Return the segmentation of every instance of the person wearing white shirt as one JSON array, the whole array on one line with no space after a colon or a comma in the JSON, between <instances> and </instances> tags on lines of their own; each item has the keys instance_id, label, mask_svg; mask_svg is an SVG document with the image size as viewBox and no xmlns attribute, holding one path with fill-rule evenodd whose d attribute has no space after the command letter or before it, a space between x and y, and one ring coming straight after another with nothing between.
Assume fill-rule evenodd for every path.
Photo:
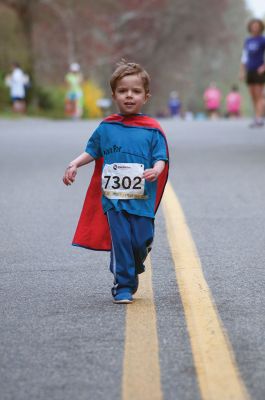
<instances>
[{"instance_id":1,"label":"person wearing white shirt","mask_svg":"<svg viewBox=\"0 0 265 400\"><path fill-rule=\"evenodd\" d=\"M7 86L10 88L10 95L14 112L17 112L24 113L26 109L25 96L26 98L26 91L25 87L29 84L29 77L26 75L24 73L20 67L21 66L17 63L15 61L12 65L12 73L6 77L5 81Z\"/></svg>"}]
</instances>

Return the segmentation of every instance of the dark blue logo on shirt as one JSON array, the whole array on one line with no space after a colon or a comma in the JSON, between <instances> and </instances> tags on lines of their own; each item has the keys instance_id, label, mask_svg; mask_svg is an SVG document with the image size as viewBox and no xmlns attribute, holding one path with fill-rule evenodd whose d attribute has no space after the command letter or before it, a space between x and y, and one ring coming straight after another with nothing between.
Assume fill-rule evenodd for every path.
<instances>
[{"instance_id":1,"label":"dark blue logo on shirt","mask_svg":"<svg viewBox=\"0 0 265 400\"><path fill-rule=\"evenodd\" d=\"M121 146L113 145L113 146L109 148L104 150L103 153L105 155L106 155L119 152L121 151Z\"/></svg>"}]
</instances>

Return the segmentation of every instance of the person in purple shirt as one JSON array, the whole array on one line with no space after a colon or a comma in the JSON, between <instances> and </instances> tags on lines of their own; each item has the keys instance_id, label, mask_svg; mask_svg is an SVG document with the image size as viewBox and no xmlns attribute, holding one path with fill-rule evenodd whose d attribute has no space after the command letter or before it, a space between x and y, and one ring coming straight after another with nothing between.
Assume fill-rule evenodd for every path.
<instances>
[{"instance_id":1,"label":"person in purple shirt","mask_svg":"<svg viewBox=\"0 0 265 400\"><path fill-rule=\"evenodd\" d=\"M168 105L169 112L171 117L176 117L180 116L181 112L181 102L176 91L172 91L169 98Z\"/></svg>"},{"instance_id":2,"label":"person in purple shirt","mask_svg":"<svg viewBox=\"0 0 265 400\"><path fill-rule=\"evenodd\" d=\"M240 75L240 79L246 81L253 104L255 114L255 118L249 127L262 127L264 124L263 118L265 109L264 94L263 92L265 80L265 63L264 59L265 49L265 38L262 34L264 30L264 23L259 19L254 18L249 21L247 28L250 35L245 41L241 60Z\"/></svg>"}]
</instances>

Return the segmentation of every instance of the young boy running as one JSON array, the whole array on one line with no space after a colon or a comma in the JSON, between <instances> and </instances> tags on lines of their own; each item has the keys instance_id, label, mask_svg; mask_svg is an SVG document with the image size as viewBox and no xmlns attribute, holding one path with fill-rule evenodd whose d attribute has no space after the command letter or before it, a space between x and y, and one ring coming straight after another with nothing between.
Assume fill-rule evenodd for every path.
<instances>
[{"instance_id":1,"label":"young boy running","mask_svg":"<svg viewBox=\"0 0 265 400\"><path fill-rule=\"evenodd\" d=\"M74 245L96 250L111 250L110 269L114 276L114 285L112 289L114 303L130 303L134 300L132 296L138 289L138 274L144 272L144 262L151 247L154 235L154 217L162 196L168 173L168 153L166 140L162 130L157 121L141 113L141 109L150 96L150 78L146 71L138 64L122 61L111 76L110 84L112 91L112 96L119 110L119 114L112 115L103 120L88 141L85 152L72 161L66 169L63 180L67 186L74 182L78 168L95 160L95 170L86 197L73 242Z\"/></svg>"}]
</instances>

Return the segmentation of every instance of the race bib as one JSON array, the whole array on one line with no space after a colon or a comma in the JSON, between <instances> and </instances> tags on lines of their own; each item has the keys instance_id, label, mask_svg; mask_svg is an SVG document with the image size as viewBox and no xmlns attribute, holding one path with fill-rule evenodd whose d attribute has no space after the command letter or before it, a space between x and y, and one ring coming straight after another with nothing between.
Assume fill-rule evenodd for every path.
<instances>
[{"instance_id":1,"label":"race bib","mask_svg":"<svg viewBox=\"0 0 265 400\"><path fill-rule=\"evenodd\" d=\"M142 178L144 170L144 165L136 163L115 163L111 164L105 164L102 173L102 191L105 197L112 199L145 199L148 197L144 193L144 186L145 182L144 178Z\"/></svg>"}]
</instances>

